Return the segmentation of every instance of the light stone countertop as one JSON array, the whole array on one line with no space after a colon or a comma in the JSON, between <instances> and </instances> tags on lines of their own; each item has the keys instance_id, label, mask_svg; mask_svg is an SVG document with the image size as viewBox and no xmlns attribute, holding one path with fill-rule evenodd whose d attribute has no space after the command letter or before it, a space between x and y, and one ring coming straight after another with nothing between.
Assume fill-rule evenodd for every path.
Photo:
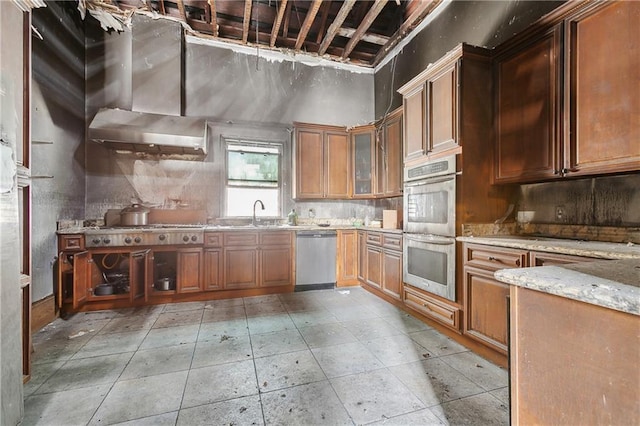
<instances>
[{"instance_id":1,"label":"light stone countertop","mask_svg":"<svg viewBox=\"0 0 640 426\"><path fill-rule=\"evenodd\" d=\"M502 282L571 299L640 316L640 258L620 260L607 260L563 265L500 270L495 272L494 277Z\"/></svg>"},{"instance_id":2,"label":"light stone countertop","mask_svg":"<svg viewBox=\"0 0 640 426\"><path fill-rule=\"evenodd\" d=\"M605 259L640 259L640 246L632 243L614 243L594 241L586 241L540 237L536 237L513 235L499 235L495 236L469 236L457 237L458 241L503 247L562 254Z\"/></svg>"}]
</instances>

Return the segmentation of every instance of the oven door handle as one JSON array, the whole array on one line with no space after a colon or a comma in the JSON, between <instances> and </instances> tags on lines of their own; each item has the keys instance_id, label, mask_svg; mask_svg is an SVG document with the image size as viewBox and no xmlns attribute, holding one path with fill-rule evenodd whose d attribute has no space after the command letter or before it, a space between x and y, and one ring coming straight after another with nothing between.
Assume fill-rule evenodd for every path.
<instances>
[{"instance_id":1,"label":"oven door handle","mask_svg":"<svg viewBox=\"0 0 640 426\"><path fill-rule=\"evenodd\" d=\"M452 238L433 236L421 236L411 235L405 234L405 239L409 241L414 241L432 244L441 245L448 245L455 244L456 240Z\"/></svg>"},{"instance_id":2,"label":"oven door handle","mask_svg":"<svg viewBox=\"0 0 640 426\"><path fill-rule=\"evenodd\" d=\"M443 177L431 178L413 181L407 182L403 185L406 187L412 187L419 186L427 184L434 184L438 183L447 182L455 179L455 174L451 174Z\"/></svg>"}]
</instances>

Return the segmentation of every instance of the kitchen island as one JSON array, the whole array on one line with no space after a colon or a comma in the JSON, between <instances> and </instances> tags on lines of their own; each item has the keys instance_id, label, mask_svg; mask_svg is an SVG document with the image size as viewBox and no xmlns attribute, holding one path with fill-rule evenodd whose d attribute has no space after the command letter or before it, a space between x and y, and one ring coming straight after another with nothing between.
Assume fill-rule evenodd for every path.
<instances>
[{"instance_id":1,"label":"kitchen island","mask_svg":"<svg viewBox=\"0 0 640 426\"><path fill-rule=\"evenodd\" d=\"M510 285L510 300L511 403L513 424L640 424L640 264L640 258L634 258L635 247L629 247L631 258L532 268L500 270L495 273L495 279Z\"/></svg>"}]
</instances>

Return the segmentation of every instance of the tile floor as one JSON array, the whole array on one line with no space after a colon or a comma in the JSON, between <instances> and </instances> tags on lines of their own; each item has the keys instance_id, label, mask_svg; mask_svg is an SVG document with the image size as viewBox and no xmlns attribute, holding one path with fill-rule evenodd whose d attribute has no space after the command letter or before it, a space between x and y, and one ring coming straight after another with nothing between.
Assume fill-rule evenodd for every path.
<instances>
[{"instance_id":1,"label":"tile floor","mask_svg":"<svg viewBox=\"0 0 640 426\"><path fill-rule=\"evenodd\" d=\"M249 425L273 424L292 425L338 424L435 425L508 425L507 372L479 357L432 328L358 287L345 290L328 290L215 301L160 305L134 309L80 313L66 320L56 320L34 336L33 378L25 386L25 415L23 425Z\"/></svg>"}]
</instances>

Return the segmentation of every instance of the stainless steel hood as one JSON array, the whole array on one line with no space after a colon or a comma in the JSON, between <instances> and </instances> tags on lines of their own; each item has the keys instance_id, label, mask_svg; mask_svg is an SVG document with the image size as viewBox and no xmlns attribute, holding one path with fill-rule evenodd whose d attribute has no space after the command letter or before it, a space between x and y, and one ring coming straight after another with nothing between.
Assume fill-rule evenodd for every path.
<instances>
[{"instance_id":1,"label":"stainless steel hood","mask_svg":"<svg viewBox=\"0 0 640 426\"><path fill-rule=\"evenodd\" d=\"M182 155L184 159L203 159L207 153L207 125L206 120L199 118L158 114L103 108L96 114L89 127L89 138L104 145L110 149L138 153L146 153L171 156Z\"/></svg>"}]
</instances>

